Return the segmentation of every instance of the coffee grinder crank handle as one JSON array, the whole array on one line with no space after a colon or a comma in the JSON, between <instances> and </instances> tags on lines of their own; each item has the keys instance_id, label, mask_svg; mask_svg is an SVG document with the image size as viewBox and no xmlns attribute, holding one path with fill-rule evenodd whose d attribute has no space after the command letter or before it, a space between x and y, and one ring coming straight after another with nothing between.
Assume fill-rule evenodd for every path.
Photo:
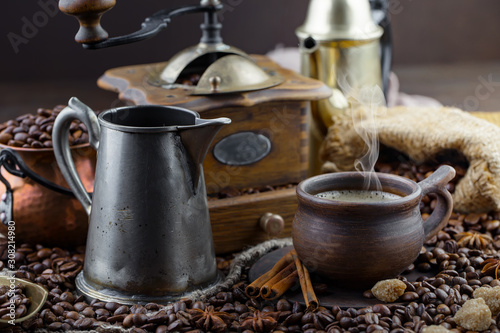
<instances>
[{"instance_id":1,"label":"coffee grinder crank handle","mask_svg":"<svg viewBox=\"0 0 500 333\"><path fill-rule=\"evenodd\" d=\"M77 119L83 122L88 129L89 139L89 144L93 149L97 150L99 145L100 131L100 125L97 116L93 110L73 96L69 101L68 106L57 116L53 129L53 146L56 159L60 169L66 181L76 197L80 202L89 216L90 214L92 202L90 195L87 192L76 170L70 151L68 139L70 126L73 120Z\"/></svg>"},{"instance_id":2,"label":"coffee grinder crank handle","mask_svg":"<svg viewBox=\"0 0 500 333\"><path fill-rule=\"evenodd\" d=\"M66 14L74 16L78 19L80 26L79 32L75 35L75 40L85 48L90 49L98 49L113 46L132 43L153 37L166 27L171 18L186 14L205 12L205 22L202 24L203 36L201 41L205 43L222 43L220 35L221 24L217 22L216 12L222 9L223 7L219 0L202 0L200 5L185 6L175 9L165 9L157 12L144 20L140 29L134 32L123 36L108 38L108 33L102 28L100 23L101 17L104 13L114 7L116 0L60 0L59 5L60 10Z\"/></svg>"}]
</instances>

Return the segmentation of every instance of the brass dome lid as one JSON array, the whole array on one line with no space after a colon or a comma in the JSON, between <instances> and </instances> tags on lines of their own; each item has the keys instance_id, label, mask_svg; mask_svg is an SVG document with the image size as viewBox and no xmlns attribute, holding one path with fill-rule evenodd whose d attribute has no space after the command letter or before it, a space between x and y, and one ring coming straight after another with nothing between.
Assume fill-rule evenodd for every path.
<instances>
[{"instance_id":1,"label":"brass dome lid","mask_svg":"<svg viewBox=\"0 0 500 333\"><path fill-rule=\"evenodd\" d=\"M193 95L222 94L251 91L269 88L281 83L285 80L278 74L272 71L267 71L259 66L245 53L237 48L220 43L212 45L201 43L184 50L175 55L163 68L151 70L147 78L147 82L152 85L170 89L181 86ZM200 78L196 86L178 84L178 79L186 74L199 74Z\"/></svg>"},{"instance_id":2,"label":"brass dome lid","mask_svg":"<svg viewBox=\"0 0 500 333\"><path fill-rule=\"evenodd\" d=\"M250 59L239 55L226 55L213 63L207 68L201 77L197 85L192 93L193 95L222 94L240 92L251 91L269 88L278 85L285 80L275 72L267 72Z\"/></svg>"}]
</instances>

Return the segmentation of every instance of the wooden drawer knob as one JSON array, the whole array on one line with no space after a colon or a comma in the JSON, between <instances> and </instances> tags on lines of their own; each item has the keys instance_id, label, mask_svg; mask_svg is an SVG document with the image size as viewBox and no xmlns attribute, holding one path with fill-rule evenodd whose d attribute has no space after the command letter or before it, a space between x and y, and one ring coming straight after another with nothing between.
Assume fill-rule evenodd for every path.
<instances>
[{"instance_id":1,"label":"wooden drawer knob","mask_svg":"<svg viewBox=\"0 0 500 333\"><path fill-rule=\"evenodd\" d=\"M267 212L260 219L260 225L264 232L270 236L275 236L282 232L284 228L284 224L285 226L284 220L280 215Z\"/></svg>"}]
</instances>

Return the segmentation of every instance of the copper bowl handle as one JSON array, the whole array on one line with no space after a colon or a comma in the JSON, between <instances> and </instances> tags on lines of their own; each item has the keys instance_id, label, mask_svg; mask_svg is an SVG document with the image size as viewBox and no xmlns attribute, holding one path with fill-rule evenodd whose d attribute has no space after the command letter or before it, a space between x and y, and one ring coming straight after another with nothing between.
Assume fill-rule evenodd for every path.
<instances>
[{"instance_id":1,"label":"copper bowl handle","mask_svg":"<svg viewBox=\"0 0 500 333\"><path fill-rule=\"evenodd\" d=\"M74 196L72 191L56 184L42 177L29 168L16 151L10 148L5 148L0 153L0 166L3 166L6 171L15 176L22 178L28 177L35 182L53 191L67 195ZM2 197L0 203L0 221L5 224L9 221L13 220L13 190L9 182L0 173L0 180L6 188L6 191Z\"/></svg>"}]
</instances>

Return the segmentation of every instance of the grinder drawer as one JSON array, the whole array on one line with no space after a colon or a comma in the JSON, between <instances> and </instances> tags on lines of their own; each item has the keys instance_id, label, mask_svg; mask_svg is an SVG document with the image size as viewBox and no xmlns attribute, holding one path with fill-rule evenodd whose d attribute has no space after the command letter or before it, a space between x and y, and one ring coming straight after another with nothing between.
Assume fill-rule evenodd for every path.
<instances>
[{"instance_id":1,"label":"grinder drawer","mask_svg":"<svg viewBox=\"0 0 500 333\"><path fill-rule=\"evenodd\" d=\"M231 198L220 199L209 201L209 207L215 250L217 254L221 254L239 251L246 247L257 244L271 238L264 230L261 226L260 220L266 213L270 213L280 215L284 221L284 228L276 237L282 238L291 236L291 231L292 223L297 207L297 201L295 187L286 189L247 195Z\"/></svg>"}]
</instances>

